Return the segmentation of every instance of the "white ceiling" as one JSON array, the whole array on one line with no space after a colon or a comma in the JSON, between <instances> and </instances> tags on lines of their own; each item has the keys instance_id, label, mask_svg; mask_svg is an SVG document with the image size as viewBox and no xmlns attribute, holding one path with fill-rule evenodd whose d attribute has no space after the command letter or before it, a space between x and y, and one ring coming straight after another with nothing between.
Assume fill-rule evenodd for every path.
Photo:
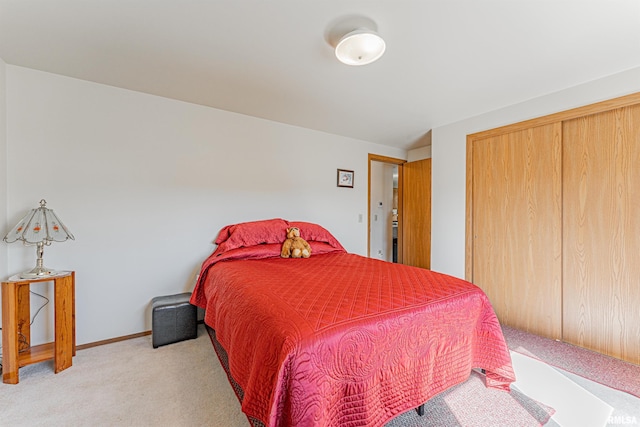
<instances>
[{"instance_id":1,"label":"white ceiling","mask_svg":"<svg viewBox=\"0 0 640 427\"><path fill-rule=\"evenodd\" d=\"M625 70L640 66L640 0L173 0L0 0L0 57L7 63L223 109L294 125L403 148L419 147L421 137L433 128ZM346 24L364 19L374 20L388 47L380 61L362 67L349 67L338 62L328 41Z\"/></svg>"}]
</instances>

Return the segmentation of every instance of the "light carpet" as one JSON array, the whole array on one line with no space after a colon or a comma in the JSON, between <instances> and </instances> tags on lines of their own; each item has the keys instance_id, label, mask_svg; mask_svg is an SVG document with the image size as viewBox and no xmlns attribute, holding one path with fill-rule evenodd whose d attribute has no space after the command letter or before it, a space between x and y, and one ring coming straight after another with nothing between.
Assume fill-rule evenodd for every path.
<instances>
[{"instance_id":1,"label":"light carpet","mask_svg":"<svg viewBox=\"0 0 640 427\"><path fill-rule=\"evenodd\" d=\"M601 427L606 425L613 411L612 407L549 365L538 360L512 351L511 356L514 370L517 374L517 381L511 385L527 395L554 408L555 412L552 417L555 422L564 427ZM553 387L548 386L553 383Z\"/></svg>"},{"instance_id":2,"label":"light carpet","mask_svg":"<svg viewBox=\"0 0 640 427\"><path fill-rule=\"evenodd\" d=\"M502 325L502 329L505 339L510 349L564 370L600 383L612 388L626 392L640 398L640 366L636 365L605 355L566 343L535 335L510 327Z\"/></svg>"},{"instance_id":3,"label":"light carpet","mask_svg":"<svg viewBox=\"0 0 640 427\"><path fill-rule=\"evenodd\" d=\"M206 331L200 325L198 338L153 349L150 335L78 351L73 360L73 366L57 374L53 373L53 364L49 361L20 368L18 385L0 384L0 426L45 426L50 427L99 426L104 427L115 426L208 426L247 427L248 423L241 411L236 398L227 381L225 373L217 361Z\"/></svg>"}]
</instances>

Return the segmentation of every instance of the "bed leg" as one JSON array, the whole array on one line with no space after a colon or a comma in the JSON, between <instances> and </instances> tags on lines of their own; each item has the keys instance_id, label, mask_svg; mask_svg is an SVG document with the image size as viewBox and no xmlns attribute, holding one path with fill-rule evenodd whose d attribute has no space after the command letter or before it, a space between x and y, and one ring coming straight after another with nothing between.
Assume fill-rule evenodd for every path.
<instances>
[{"instance_id":1,"label":"bed leg","mask_svg":"<svg viewBox=\"0 0 640 427\"><path fill-rule=\"evenodd\" d=\"M416 408L415 408L417 413L419 416L423 416L425 412L425 404L421 404L421 405Z\"/></svg>"}]
</instances>

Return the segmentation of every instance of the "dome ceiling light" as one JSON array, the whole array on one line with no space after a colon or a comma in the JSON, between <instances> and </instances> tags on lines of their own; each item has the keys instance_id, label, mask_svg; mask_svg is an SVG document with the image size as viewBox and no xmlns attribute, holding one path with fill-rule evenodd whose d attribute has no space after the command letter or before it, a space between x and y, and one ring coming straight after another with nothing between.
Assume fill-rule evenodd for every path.
<instances>
[{"instance_id":1,"label":"dome ceiling light","mask_svg":"<svg viewBox=\"0 0 640 427\"><path fill-rule=\"evenodd\" d=\"M335 48L335 54L338 60L347 65L357 66L369 64L379 59L384 54L386 47L384 40L374 31L364 28L359 28L346 34L340 39Z\"/></svg>"}]
</instances>

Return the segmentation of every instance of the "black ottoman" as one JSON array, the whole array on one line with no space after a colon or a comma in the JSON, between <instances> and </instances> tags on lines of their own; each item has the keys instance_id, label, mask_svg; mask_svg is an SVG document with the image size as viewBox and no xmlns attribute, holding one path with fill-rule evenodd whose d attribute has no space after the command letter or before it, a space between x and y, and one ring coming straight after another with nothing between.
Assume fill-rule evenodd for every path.
<instances>
[{"instance_id":1,"label":"black ottoman","mask_svg":"<svg viewBox=\"0 0 640 427\"><path fill-rule=\"evenodd\" d=\"M197 311L195 306L189 303L191 293L185 293L156 297L152 299L152 336L153 348L168 344L177 342L188 339L192 339L197 337Z\"/></svg>"}]
</instances>

